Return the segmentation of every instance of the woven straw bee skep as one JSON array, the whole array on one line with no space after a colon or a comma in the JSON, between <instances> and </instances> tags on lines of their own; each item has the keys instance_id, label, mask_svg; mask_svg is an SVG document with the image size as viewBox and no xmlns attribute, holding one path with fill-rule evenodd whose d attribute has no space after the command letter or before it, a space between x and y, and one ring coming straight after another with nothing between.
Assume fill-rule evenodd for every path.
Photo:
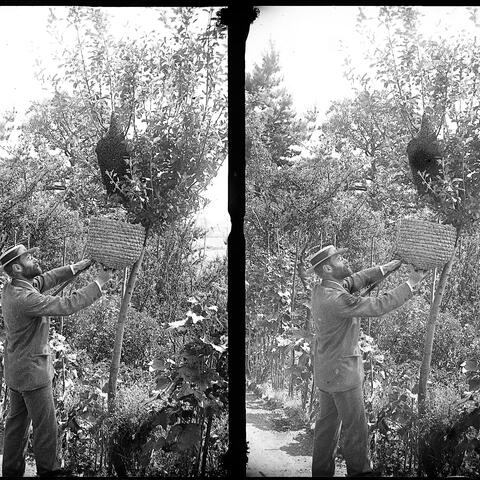
<instances>
[{"instance_id":1,"label":"woven straw bee skep","mask_svg":"<svg viewBox=\"0 0 480 480\"><path fill-rule=\"evenodd\" d=\"M117 269L124 268L131 265L137 261L142 250L145 232L143 227L139 225L135 225L105 217L95 217L91 219L87 240L87 253L89 257L101 263L107 267Z\"/></svg>"},{"instance_id":2,"label":"woven straw bee skep","mask_svg":"<svg viewBox=\"0 0 480 480\"><path fill-rule=\"evenodd\" d=\"M443 266L450 258L454 250L456 237L456 231L454 227L426 221L414 219L403 219L400 223L397 230L396 249L396 254L406 263L412 264L419 269L427 270Z\"/></svg>"}]
</instances>

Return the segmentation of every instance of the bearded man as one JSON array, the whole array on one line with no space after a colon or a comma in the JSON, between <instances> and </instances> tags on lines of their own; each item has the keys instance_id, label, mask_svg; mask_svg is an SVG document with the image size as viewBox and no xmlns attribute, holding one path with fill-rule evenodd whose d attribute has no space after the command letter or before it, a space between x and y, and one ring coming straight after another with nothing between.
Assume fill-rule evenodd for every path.
<instances>
[{"instance_id":1,"label":"bearded man","mask_svg":"<svg viewBox=\"0 0 480 480\"><path fill-rule=\"evenodd\" d=\"M44 292L71 278L77 273L87 268L91 264L91 260L83 260L75 264L54 269L44 273L32 253L35 249L26 249L24 245L19 244L5 251L0 257L0 264L12 280L3 287L2 300L2 308L6 332L5 353L5 379L10 395L10 408L5 425L2 476L23 476L25 469L25 456L30 424L33 423L33 448L38 476L43 477L68 475L60 467L57 456L57 426L52 388L52 381L54 373L48 341L50 322L49 316L67 316L86 308L102 296L102 286L111 278L112 270L102 270L93 282L65 297L46 295Z\"/></svg>"},{"instance_id":2,"label":"bearded man","mask_svg":"<svg viewBox=\"0 0 480 480\"><path fill-rule=\"evenodd\" d=\"M314 380L319 393L320 413L315 425L312 465L312 476L333 476L335 471L335 456L341 428L344 436L343 453L346 463L348 476L377 476L372 470L368 450L368 434L362 386L364 376L362 356L358 343L361 317L378 317L399 307L412 297L414 288L425 276L425 272L412 272L407 282L378 297L363 297L352 294L382 279L385 275L399 267L402 262L395 260L382 266L370 268L353 274L347 262L341 255L348 249L336 249L333 245L328 245L313 254L310 258L311 267L307 270L307 274L315 272L321 279L321 283L316 284L312 290L312 314L315 325L315 339L313 359L314 369Z\"/></svg>"}]
</instances>

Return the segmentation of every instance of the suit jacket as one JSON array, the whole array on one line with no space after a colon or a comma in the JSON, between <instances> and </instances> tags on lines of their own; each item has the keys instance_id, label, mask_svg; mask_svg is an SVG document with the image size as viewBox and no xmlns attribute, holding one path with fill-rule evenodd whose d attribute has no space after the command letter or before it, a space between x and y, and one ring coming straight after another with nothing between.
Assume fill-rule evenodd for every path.
<instances>
[{"instance_id":1,"label":"suit jacket","mask_svg":"<svg viewBox=\"0 0 480 480\"><path fill-rule=\"evenodd\" d=\"M358 345L360 324L360 317L376 317L387 313L400 306L412 296L411 288L406 282L386 293L377 297L363 297L351 295L356 291L380 279L382 275L379 266L358 272L343 280L342 284L326 280L314 286L312 293L312 313L315 325L314 359L314 376L316 385L322 390L329 392L345 391L362 384L364 375L362 356Z\"/></svg>"},{"instance_id":2,"label":"suit jacket","mask_svg":"<svg viewBox=\"0 0 480 480\"><path fill-rule=\"evenodd\" d=\"M53 377L53 366L48 342L50 322L49 316L63 316L70 315L90 305L100 297L102 293L98 285L94 282L75 292L70 297L60 297L42 294L58 284L71 278L73 274L70 266L54 269L34 278L32 285L25 281L14 279L5 285L2 294L2 307L6 333L5 354L5 380L8 387L18 391L28 391L40 388L50 383Z\"/></svg>"}]
</instances>

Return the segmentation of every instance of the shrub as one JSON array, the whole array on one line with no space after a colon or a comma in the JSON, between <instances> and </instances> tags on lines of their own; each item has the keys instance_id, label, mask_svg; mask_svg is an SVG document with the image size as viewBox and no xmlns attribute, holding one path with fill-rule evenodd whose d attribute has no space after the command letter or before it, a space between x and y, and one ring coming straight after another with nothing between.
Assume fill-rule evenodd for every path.
<instances>
[{"instance_id":1,"label":"shrub","mask_svg":"<svg viewBox=\"0 0 480 480\"><path fill-rule=\"evenodd\" d=\"M119 306L119 300L114 298L103 297L89 308L78 313L67 319L64 328L64 332L73 346L77 349L84 349L90 356L94 362L107 361L111 359L114 344L116 324ZM125 364L135 366L146 366L150 360L152 352L163 333L155 319L130 307L128 314L124 335L121 359Z\"/></svg>"},{"instance_id":2,"label":"shrub","mask_svg":"<svg viewBox=\"0 0 480 480\"><path fill-rule=\"evenodd\" d=\"M381 320L372 322L372 334L381 350L385 350L389 352L396 363L401 363L411 361L422 361L426 324L429 312L429 307L423 298L416 296L408 304L386 316ZM470 324L462 324L457 314L450 311L440 313L435 330L435 340L432 353L432 369L442 369L455 370L464 359L472 356L472 346L475 342L476 333Z\"/></svg>"}]
</instances>

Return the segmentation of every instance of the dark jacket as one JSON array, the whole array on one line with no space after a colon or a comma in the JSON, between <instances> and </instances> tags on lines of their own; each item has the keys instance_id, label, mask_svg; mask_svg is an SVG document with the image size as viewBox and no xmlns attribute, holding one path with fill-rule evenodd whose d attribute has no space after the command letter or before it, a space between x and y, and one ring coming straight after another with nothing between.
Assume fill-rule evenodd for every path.
<instances>
[{"instance_id":1,"label":"dark jacket","mask_svg":"<svg viewBox=\"0 0 480 480\"><path fill-rule=\"evenodd\" d=\"M75 292L70 297L63 297L46 295L42 293L71 278L73 274L70 267L66 266L51 270L34 278L32 285L25 281L14 279L5 285L2 294L2 307L6 333L5 351L5 380L8 387L18 391L28 391L37 389L48 384L53 379L53 368L48 341L50 322L49 316L63 316L70 315L90 305L102 295L101 291L98 285L94 282Z\"/></svg>"},{"instance_id":2,"label":"dark jacket","mask_svg":"<svg viewBox=\"0 0 480 480\"><path fill-rule=\"evenodd\" d=\"M312 313L315 325L314 360L314 372L315 384L322 390L329 392L345 391L362 384L364 375L362 357L358 344L360 324L360 317L376 317L387 313L399 307L413 295L408 283L404 283L392 290L377 297L362 297L351 294L383 277L379 267L374 267L354 274L344 280L342 285L326 280L314 286L312 293Z\"/></svg>"}]
</instances>

